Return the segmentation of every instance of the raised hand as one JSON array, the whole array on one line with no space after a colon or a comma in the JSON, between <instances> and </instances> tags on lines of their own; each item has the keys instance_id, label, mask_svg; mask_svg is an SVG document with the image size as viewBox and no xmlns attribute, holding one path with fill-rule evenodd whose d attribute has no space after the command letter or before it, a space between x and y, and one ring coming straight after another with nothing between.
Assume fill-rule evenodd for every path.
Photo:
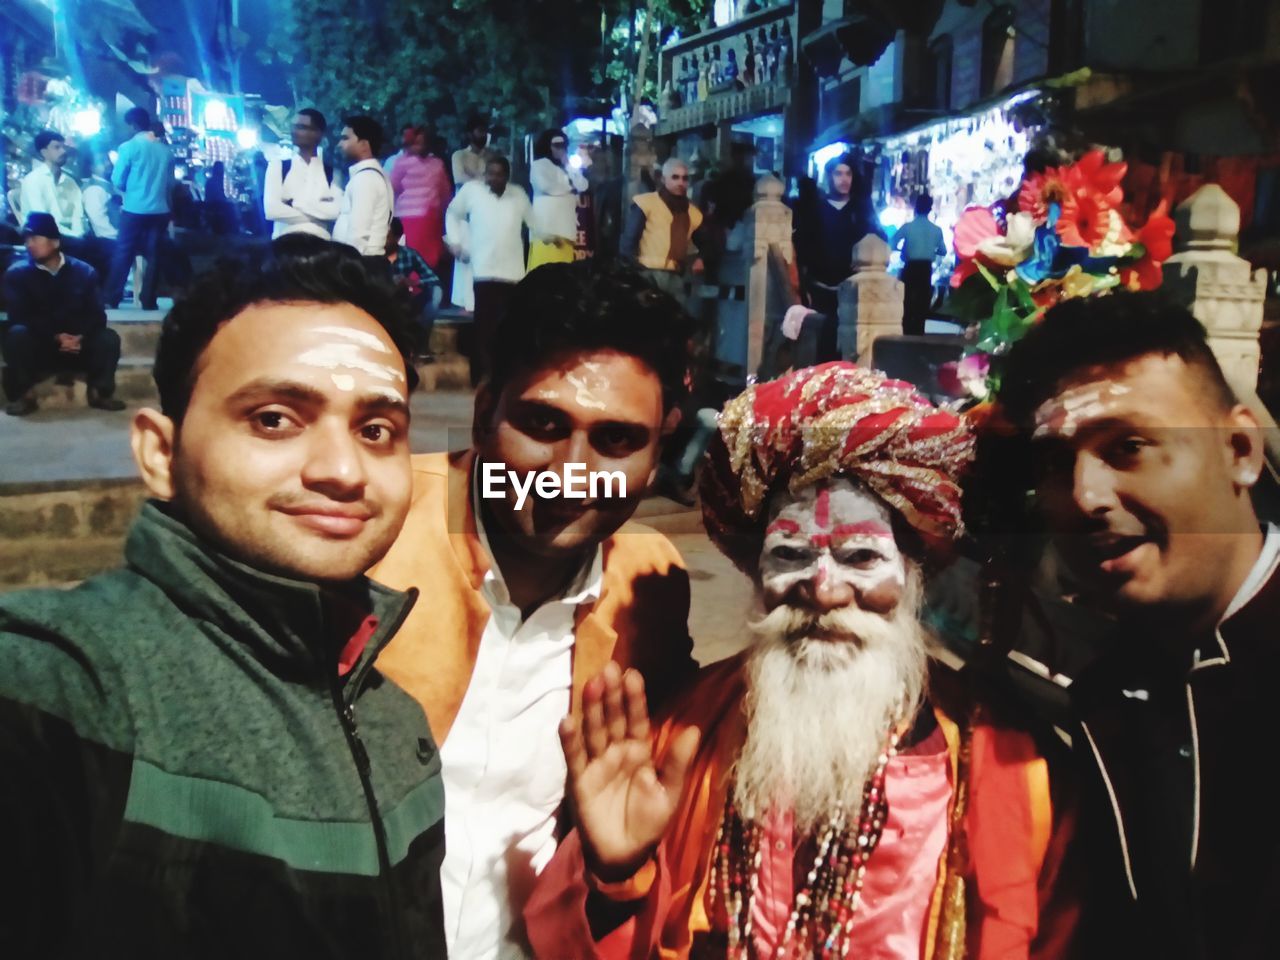
<instances>
[{"instance_id":1,"label":"raised hand","mask_svg":"<svg viewBox=\"0 0 1280 960\"><path fill-rule=\"evenodd\" d=\"M699 740L699 732L695 727L682 731L671 744L661 768L655 767L643 679L634 669L623 674L616 663L609 662L602 673L584 686L582 723L570 716L561 722L560 733L569 773L569 788L589 870L605 882L628 878L645 863L662 837L674 813Z\"/></svg>"}]
</instances>

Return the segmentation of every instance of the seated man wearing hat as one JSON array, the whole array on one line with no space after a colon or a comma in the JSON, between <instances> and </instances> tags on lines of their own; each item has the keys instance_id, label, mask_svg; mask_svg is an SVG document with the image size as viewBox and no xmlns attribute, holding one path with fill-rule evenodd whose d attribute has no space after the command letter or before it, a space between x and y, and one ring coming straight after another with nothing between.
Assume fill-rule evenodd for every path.
<instances>
[{"instance_id":1,"label":"seated man wearing hat","mask_svg":"<svg viewBox=\"0 0 1280 960\"><path fill-rule=\"evenodd\" d=\"M701 481L703 515L710 538L756 585L757 616L747 622L753 641L742 654L706 668L651 729L640 676L611 664L586 687L582 717L560 726L577 826L556 852L526 910L530 940L541 957L786 958L1018 958L1062 956L1068 914L1058 912L1054 820L1046 763L1031 736L997 722L989 708L977 706L960 679L931 661L927 630L919 620L924 568L961 532L959 474L972 456L973 438L963 420L934 407L906 383L838 361L752 386L724 408Z\"/></svg>"},{"instance_id":2,"label":"seated man wearing hat","mask_svg":"<svg viewBox=\"0 0 1280 960\"><path fill-rule=\"evenodd\" d=\"M47 213L32 213L22 229L28 257L12 264L4 275L3 288L8 320L3 329L3 387L8 402L5 412L16 417L28 414L38 408L33 389L39 381L63 369L80 369L86 373L89 406L116 412L126 405L114 396L115 374L121 348L119 335L108 327L101 299L99 276L89 264L61 252L61 234L53 216Z\"/></svg>"}]
</instances>

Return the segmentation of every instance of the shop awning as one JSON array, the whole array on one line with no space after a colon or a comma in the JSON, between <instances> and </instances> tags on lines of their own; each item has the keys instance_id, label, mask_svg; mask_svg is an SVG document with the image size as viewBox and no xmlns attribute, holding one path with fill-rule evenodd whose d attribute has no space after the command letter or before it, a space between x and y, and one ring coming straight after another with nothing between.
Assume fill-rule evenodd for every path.
<instances>
[{"instance_id":1,"label":"shop awning","mask_svg":"<svg viewBox=\"0 0 1280 960\"><path fill-rule=\"evenodd\" d=\"M900 29L917 35L929 35L943 9L943 0L914 0L910 3L899 0L856 0L855 4L846 4L846 10L853 6L846 16L825 24L802 41L802 50L820 76L833 76L838 73L841 61L846 57L856 66L869 66L879 60L891 44Z\"/></svg>"}]
</instances>

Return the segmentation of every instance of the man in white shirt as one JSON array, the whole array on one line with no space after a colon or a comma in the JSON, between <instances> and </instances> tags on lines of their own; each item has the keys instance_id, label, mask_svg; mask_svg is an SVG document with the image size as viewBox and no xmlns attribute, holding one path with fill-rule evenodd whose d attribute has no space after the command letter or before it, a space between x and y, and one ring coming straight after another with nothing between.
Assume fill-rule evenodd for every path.
<instances>
[{"instance_id":1,"label":"man in white shirt","mask_svg":"<svg viewBox=\"0 0 1280 960\"><path fill-rule=\"evenodd\" d=\"M272 161L268 166L264 187L264 212L267 219L273 222L273 239L289 233L307 233L327 240L331 238L331 228L341 210L342 190L333 185L333 169L320 155L319 144L327 128L326 118L317 109L307 108L299 111L292 123L292 140L297 152L291 159Z\"/></svg>"},{"instance_id":2,"label":"man in white shirt","mask_svg":"<svg viewBox=\"0 0 1280 960\"><path fill-rule=\"evenodd\" d=\"M21 182L20 204L24 218L33 213L47 213L53 216L64 239L76 239L85 236L86 227L82 193L79 185L72 176L63 171L68 158L68 149L63 135L53 130L44 130L36 135L34 147L39 160Z\"/></svg>"},{"instance_id":3,"label":"man in white shirt","mask_svg":"<svg viewBox=\"0 0 1280 960\"><path fill-rule=\"evenodd\" d=\"M339 147L349 163L347 184L342 199L340 212L333 231L333 239L353 247L365 256L384 257L386 239L393 213L394 194L389 180L376 158L384 140L380 124L368 116L359 115L345 118Z\"/></svg>"},{"instance_id":4,"label":"man in white shirt","mask_svg":"<svg viewBox=\"0 0 1280 960\"><path fill-rule=\"evenodd\" d=\"M474 277L475 314L470 377L474 387L488 374L488 359L497 322L506 311L514 286L526 273L522 227L532 227L532 206L524 188L509 185L510 165L506 157L494 156L486 164L484 181L467 183L459 192L446 211L446 239L453 254L459 261L469 263Z\"/></svg>"},{"instance_id":5,"label":"man in white shirt","mask_svg":"<svg viewBox=\"0 0 1280 960\"><path fill-rule=\"evenodd\" d=\"M925 323L933 298L932 276L934 260L947 252L941 229L928 218L933 206L932 196L923 193L915 202L915 217L900 229L894 239L894 248L900 251L904 262L901 276L905 287L903 330L908 335L923 335Z\"/></svg>"},{"instance_id":6,"label":"man in white shirt","mask_svg":"<svg viewBox=\"0 0 1280 960\"><path fill-rule=\"evenodd\" d=\"M99 238L114 241L118 236L118 205L113 214L112 203L116 198L116 193L110 181L107 169L107 161L103 158L95 158L92 164L89 177L85 181L82 192L85 214L94 235Z\"/></svg>"},{"instance_id":7,"label":"man in white shirt","mask_svg":"<svg viewBox=\"0 0 1280 960\"><path fill-rule=\"evenodd\" d=\"M474 115L467 120L468 144L454 152L451 161L455 191L459 191L468 183L482 180L488 155L489 122L481 115ZM454 259L451 293L451 302L466 311L474 311L474 294L473 279L470 264Z\"/></svg>"},{"instance_id":8,"label":"man in white shirt","mask_svg":"<svg viewBox=\"0 0 1280 960\"><path fill-rule=\"evenodd\" d=\"M693 673L687 625L688 579L675 548L658 532L629 522L657 466L662 438L674 426L683 389L690 318L626 265L587 261L541 267L517 285L509 311L498 327L489 379L476 397L472 450L414 457L414 501L396 545L370 575L390 587L419 587L420 600L377 661L381 672L421 703L441 751L446 800L446 856L440 872L449 955L470 960L515 960L529 954L521 914L537 874L549 861L572 813L563 804L567 772L557 733L561 721L582 703L584 684L611 660L643 675L653 708ZM509 484L491 490L492 468L507 469L531 481L535 474L571 476L569 463L626 479L583 500L535 491L522 502Z\"/></svg>"}]
</instances>

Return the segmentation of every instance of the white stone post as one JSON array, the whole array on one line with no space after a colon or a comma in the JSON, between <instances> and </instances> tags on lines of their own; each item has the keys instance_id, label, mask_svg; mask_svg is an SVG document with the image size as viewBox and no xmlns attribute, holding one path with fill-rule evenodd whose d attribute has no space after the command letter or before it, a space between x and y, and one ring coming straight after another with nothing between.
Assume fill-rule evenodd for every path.
<instances>
[{"instance_id":1,"label":"white stone post","mask_svg":"<svg viewBox=\"0 0 1280 960\"><path fill-rule=\"evenodd\" d=\"M868 234L853 247L852 275L840 285L838 296L839 310L838 345L843 358L850 361L860 358L863 363L869 362L874 341L880 336L901 335L903 331L904 284L886 271L891 256L887 242L875 234Z\"/></svg>"},{"instance_id":2,"label":"white stone post","mask_svg":"<svg viewBox=\"0 0 1280 960\"><path fill-rule=\"evenodd\" d=\"M1186 249L1172 256L1163 264L1163 288L1192 312L1208 331L1209 344L1233 387L1242 397L1255 394L1261 353L1259 339L1266 292L1266 271L1251 272L1250 263L1234 254L1240 223L1240 208L1218 184L1210 183L1200 188L1177 209L1180 226L1185 226L1189 241Z\"/></svg>"},{"instance_id":3,"label":"white stone post","mask_svg":"<svg viewBox=\"0 0 1280 960\"><path fill-rule=\"evenodd\" d=\"M766 338L772 326L780 325L782 317L790 303L790 291L778 289L779 283L770 283L769 251L772 246L777 249L787 264L794 263L794 249L792 237L792 212L782 201L784 185L779 179L767 174L758 180L755 191L757 200L745 215L745 230L744 253L749 263L746 295L747 317L746 373L750 375L759 371L764 354Z\"/></svg>"}]
</instances>

